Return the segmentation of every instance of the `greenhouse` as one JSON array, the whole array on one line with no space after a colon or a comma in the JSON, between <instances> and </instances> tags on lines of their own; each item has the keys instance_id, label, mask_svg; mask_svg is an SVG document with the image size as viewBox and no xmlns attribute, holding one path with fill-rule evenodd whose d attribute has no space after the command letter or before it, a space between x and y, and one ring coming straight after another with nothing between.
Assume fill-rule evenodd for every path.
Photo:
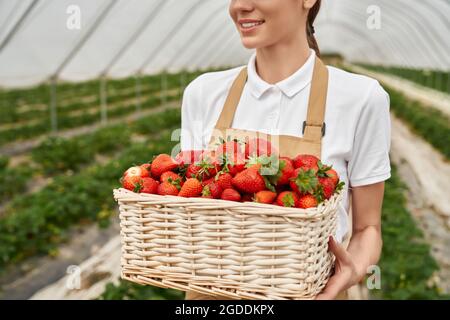
<instances>
[{"instance_id":1,"label":"greenhouse","mask_svg":"<svg viewBox=\"0 0 450 320\"><path fill-rule=\"evenodd\" d=\"M313 55L319 57L311 68L311 98L319 74L317 62L323 61L329 71L327 113L321 117L322 160L342 174L349 172L347 183L354 197L362 193L357 175L365 172L352 159L348 171L326 149L336 129L330 117L339 111L346 112L344 125L352 121L354 108L332 111L364 95L366 82L388 94L388 128L381 132L372 127L383 121L380 110L350 139L356 149L360 136L373 134L363 142L374 148L346 151L369 161L381 146L380 135L386 135L389 140L385 156L390 171L383 181L381 219L382 252L374 265L381 275L380 285L371 286L371 270L348 290L349 299L411 299L448 300L450 296L450 203L447 191L450 187L450 2L446 0L301 1L213 0L26 0L20 1L0 0L0 299L81 299L121 300L130 299L173 300L184 299L187 286L203 294L215 292L238 298L292 299L297 284L289 266L281 266L276 263L303 264L293 245L286 249L284 260L276 262L273 253L265 259L256 259L235 291L235 283L214 289L201 284L201 276L182 283L167 275L166 289L157 284L160 272L185 270L191 262L167 267L185 256L168 256L186 249L179 238L163 242L180 230L169 228L167 216L175 206L163 211L164 202L142 197L142 188L126 188L127 169L154 161L162 154L172 155L180 143L178 133L189 126L186 121L201 118L206 122L202 136L225 116L221 108L229 105L238 84L238 68L249 65L240 93L247 105L260 100L262 109L246 109L240 104L233 122L236 128L257 130L257 121L289 131L289 115L281 114L302 100L304 91L289 96L295 85L286 81L292 79L304 81L302 73ZM309 24L309 14L302 41L307 44L314 35L321 52L314 52L291 72L280 63L278 72L270 73L269 56L276 57L276 39L292 43L280 36L292 31L287 7L299 2L306 11L309 2L321 4L317 18ZM218 278L234 279L231 251L235 247L217 235L219 240L197 244L201 248L195 257L209 256L199 266L218 260ZM234 179L229 188L237 192L245 214L259 210L259 190L241 191ZM143 211L151 200L158 204L152 215L125 219L131 210L130 198L116 199L120 187L141 201L135 205ZM293 192L294 200L308 192L286 189L297 180L291 176L283 188L265 177L264 191L275 193L269 205L273 207L281 192ZM194 209L206 211L218 201L215 210L232 211L231 200L222 197L182 209L189 213ZM284 272L280 282L270 282L258 267L274 262ZM139 235L133 243L127 233L128 226L143 220L138 231L161 228L161 239L154 239L156 233ZM247 231L262 241L275 241L275 229L265 224ZM124 278L125 260L152 275ZM298 119L303 134L311 132L309 119ZM152 169L146 173L156 179L158 187L166 182ZM358 225L358 202L353 198L353 222ZM185 175L180 182L199 178L205 196L205 179ZM177 161L179 168L171 171L175 176L185 174L180 165ZM161 269L150 271L159 259L164 262ZM272 82L266 80L281 73L286 76ZM365 118L362 111L355 116L355 122ZM320 161L317 182L321 181L322 166ZM283 63L287 67L293 58L290 54ZM292 155L293 171L300 168ZM329 203L314 194L319 203ZM372 168L381 170L380 160ZM268 46L257 48L258 40ZM337 83L338 78L354 82ZM283 232L281 243L288 242ZM250 68L256 58L257 68Z\"/></svg>"}]
</instances>

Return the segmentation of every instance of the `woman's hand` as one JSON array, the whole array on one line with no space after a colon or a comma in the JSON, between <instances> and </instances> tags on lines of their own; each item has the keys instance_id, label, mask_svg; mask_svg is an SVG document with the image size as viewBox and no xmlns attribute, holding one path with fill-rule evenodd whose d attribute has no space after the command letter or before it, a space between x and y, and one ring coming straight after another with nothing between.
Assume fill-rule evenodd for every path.
<instances>
[{"instance_id":1,"label":"woman's hand","mask_svg":"<svg viewBox=\"0 0 450 320\"><path fill-rule=\"evenodd\" d=\"M329 249L336 257L334 274L329 280L326 286L322 292L316 297L316 300L331 300L336 298L340 292L345 290L359 282L360 278L359 274L358 274L356 265L353 260L352 256L346 251L344 247L336 242L333 237L329 237L329 243L328 241Z\"/></svg>"}]
</instances>

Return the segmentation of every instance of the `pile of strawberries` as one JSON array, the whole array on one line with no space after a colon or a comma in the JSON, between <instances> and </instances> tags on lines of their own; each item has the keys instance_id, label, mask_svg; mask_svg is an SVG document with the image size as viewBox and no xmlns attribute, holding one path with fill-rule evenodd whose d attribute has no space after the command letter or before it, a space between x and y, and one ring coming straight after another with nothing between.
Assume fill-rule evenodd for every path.
<instances>
[{"instance_id":1,"label":"pile of strawberries","mask_svg":"<svg viewBox=\"0 0 450 320\"><path fill-rule=\"evenodd\" d=\"M343 182L339 182L339 177L336 171L329 166L324 165L316 156L301 154L292 159L287 157L277 157L278 152L267 140L255 138L243 143L235 140L224 142L214 150L200 150L182 151L174 158L167 154L161 154L157 156L149 163L129 168L123 175L121 182L123 187L133 192L186 197L199 197L219 199L234 201L251 201L288 207L308 208L316 206L343 188Z\"/></svg>"}]
</instances>

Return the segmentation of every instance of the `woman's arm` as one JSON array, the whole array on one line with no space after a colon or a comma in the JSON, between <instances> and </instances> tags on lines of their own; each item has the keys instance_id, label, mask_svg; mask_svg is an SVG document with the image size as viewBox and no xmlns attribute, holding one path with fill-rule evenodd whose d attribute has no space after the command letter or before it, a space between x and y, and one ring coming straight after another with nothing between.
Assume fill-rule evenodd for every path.
<instances>
[{"instance_id":1,"label":"woman's arm","mask_svg":"<svg viewBox=\"0 0 450 320\"><path fill-rule=\"evenodd\" d=\"M384 181L370 185L357 187L352 188L352 200L353 230L351 239L347 250L330 237L329 246L330 251L336 256L335 273L330 279L322 293L318 295L316 299L334 299L342 291L347 289L361 281L365 275L368 267L377 263L380 257L382 245L381 228L381 212L384 193Z\"/></svg>"}]
</instances>

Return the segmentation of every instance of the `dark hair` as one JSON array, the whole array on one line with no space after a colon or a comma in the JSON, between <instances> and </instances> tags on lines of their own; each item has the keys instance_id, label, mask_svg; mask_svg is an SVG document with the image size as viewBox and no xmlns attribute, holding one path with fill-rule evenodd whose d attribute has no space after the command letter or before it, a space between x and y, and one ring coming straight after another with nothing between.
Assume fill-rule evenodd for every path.
<instances>
[{"instance_id":1,"label":"dark hair","mask_svg":"<svg viewBox=\"0 0 450 320\"><path fill-rule=\"evenodd\" d=\"M306 30L307 30L307 38L310 49L311 48L315 51L317 56L320 57L320 50L318 44L314 35L315 32L313 24L320 10L321 2L321 0L317 0L317 1L314 6L310 9L308 14Z\"/></svg>"}]
</instances>

